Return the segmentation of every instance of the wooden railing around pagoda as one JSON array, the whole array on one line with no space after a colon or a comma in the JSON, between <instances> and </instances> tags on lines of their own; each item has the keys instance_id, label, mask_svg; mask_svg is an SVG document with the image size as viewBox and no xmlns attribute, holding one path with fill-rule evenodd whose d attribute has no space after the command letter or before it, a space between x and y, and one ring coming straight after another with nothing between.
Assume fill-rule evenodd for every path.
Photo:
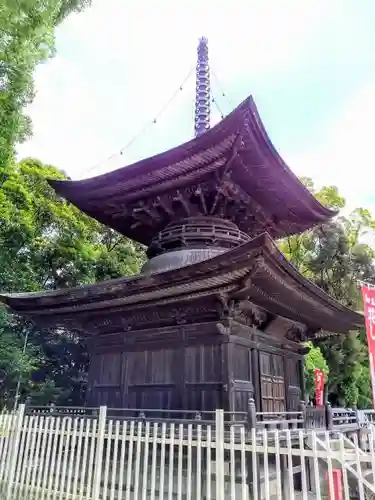
<instances>
[{"instance_id":1,"label":"wooden railing around pagoda","mask_svg":"<svg viewBox=\"0 0 375 500\"><path fill-rule=\"evenodd\" d=\"M375 412L372 410L365 410L338 408L334 408L328 403L322 407L307 406L304 402L300 402L299 411L274 413L256 412L254 403L251 399L249 402L248 417L249 422L255 422L255 426L269 429L276 428L298 429L301 428L305 429L349 432L359 430L370 425L375 425Z\"/></svg>"},{"instance_id":2,"label":"wooden railing around pagoda","mask_svg":"<svg viewBox=\"0 0 375 500\"><path fill-rule=\"evenodd\" d=\"M301 402L298 410L285 412L257 412L254 400L249 398L247 412L224 412L226 424L230 425L243 426L249 429L255 428L259 430L292 429L322 430L349 432L358 430L375 424L375 412L371 410L364 410L337 408L332 408L329 403L322 407L309 406ZM182 423L196 421L203 423L212 423L215 418L215 412L204 412L180 410L176 411L159 409L141 409L118 408L112 409L108 408L107 413L110 418L122 420L150 420L163 422L172 421ZM97 418L99 408L78 407L38 406L28 405L25 410L28 415L45 415L67 417Z\"/></svg>"}]
</instances>

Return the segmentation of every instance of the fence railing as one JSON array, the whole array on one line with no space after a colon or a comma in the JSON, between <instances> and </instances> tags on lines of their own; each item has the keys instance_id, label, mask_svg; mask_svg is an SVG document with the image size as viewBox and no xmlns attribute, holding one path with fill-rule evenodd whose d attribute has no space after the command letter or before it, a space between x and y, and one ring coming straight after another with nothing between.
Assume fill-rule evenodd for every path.
<instances>
[{"instance_id":1,"label":"fence railing","mask_svg":"<svg viewBox=\"0 0 375 500\"><path fill-rule=\"evenodd\" d=\"M251 423L257 427L261 427L271 429L276 427L293 429L298 428L322 430L349 432L361 429L375 423L375 414L374 410L365 410L338 408L332 408L329 403L322 407L318 407L306 406L304 402L301 402L299 411L274 413L264 413L255 411L255 405L250 400L247 422Z\"/></svg>"},{"instance_id":2,"label":"fence railing","mask_svg":"<svg viewBox=\"0 0 375 500\"><path fill-rule=\"evenodd\" d=\"M364 410L337 408L332 408L330 404L320 407L306 406L305 402L300 403L299 409L295 411L273 412L257 412L254 400L249 398L247 412L224 412L226 425L244 425L249 429L256 428L259 430L292 429L338 430L346 433L375 423L375 410ZM115 420L136 420L145 418L155 421L189 422L195 420L205 423L211 423L215 421L215 411L198 411L151 409L112 408L108 410L108 415ZM72 416L88 418L97 418L100 408L88 407L57 407L53 405L49 406L28 406L25 412L29 415Z\"/></svg>"},{"instance_id":3,"label":"fence railing","mask_svg":"<svg viewBox=\"0 0 375 500\"><path fill-rule=\"evenodd\" d=\"M343 433L301 429L248 429L244 424L228 423L222 410L217 410L213 421L200 420L168 421L149 420L145 418L123 419L113 418L106 407L91 412L91 417L71 413L55 416L50 413L26 415L22 404L16 412L0 415L0 499L29 499L156 500L213 500L236 499L240 500L325 498L328 494L332 500L342 500L337 491L342 488L345 499L356 498L363 500L375 492L375 434L371 426L349 440Z\"/></svg>"}]
</instances>

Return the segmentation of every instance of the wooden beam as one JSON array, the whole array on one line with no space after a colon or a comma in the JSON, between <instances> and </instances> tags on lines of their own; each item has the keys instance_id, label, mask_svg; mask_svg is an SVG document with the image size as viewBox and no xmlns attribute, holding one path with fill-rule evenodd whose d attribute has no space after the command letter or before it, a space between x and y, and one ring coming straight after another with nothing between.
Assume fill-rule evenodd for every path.
<instances>
[{"instance_id":1,"label":"wooden beam","mask_svg":"<svg viewBox=\"0 0 375 500\"><path fill-rule=\"evenodd\" d=\"M179 189L178 191L177 189L177 193L176 195L173 199L173 201L177 201L180 202L180 203L184 209L187 215L190 216L191 213L189 205L184 196Z\"/></svg>"},{"instance_id":2,"label":"wooden beam","mask_svg":"<svg viewBox=\"0 0 375 500\"><path fill-rule=\"evenodd\" d=\"M260 330L263 332L265 332L265 328L266 330L270 325L276 321L277 318L278 317L272 314L267 314L267 318L265 322L261 325Z\"/></svg>"},{"instance_id":3,"label":"wooden beam","mask_svg":"<svg viewBox=\"0 0 375 500\"><path fill-rule=\"evenodd\" d=\"M195 192L196 195L199 196L199 197L204 215L205 214L206 216L208 212L204 193L201 186L198 186L198 187Z\"/></svg>"},{"instance_id":4,"label":"wooden beam","mask_svg":"<svg viewBox=\"0 0 375 500\"><path fill-rule=\"evenodd\" d=\"M146 203L142 200L138 203L138 206L133 207L133 213L138 213L143 212L149 216L152 220L156 222L160 222L161 218L160 214L158 212L153 206L153 201Z\"/></svg>"},{"instance_id":5,"label":"wooden beam","mask_svg":"<svg viewBox=\"0 0 375 500\"><path fill-rule=\"evenodd\" d=\"M227 161L223 167L222 169L221 178L223 181L228 175L229 171L238 155L238 152L240 148L242 139L242 134L238 133L233 145L230 155Z\"/></svg>"},{"instance_id":6,"label":"wooden beam","mask_svg":"<svg viewBox=\"0 0 375 500\"><path fill-rule=\"evenodd\" d=\"M156 208L160 207L161 208L162 208L167 215L171 217L172 216L174 215L174 211L170 208L165 199L160 197L161 196L157 196L153 203L153 206Z\"/></svg>"}]
</instances>

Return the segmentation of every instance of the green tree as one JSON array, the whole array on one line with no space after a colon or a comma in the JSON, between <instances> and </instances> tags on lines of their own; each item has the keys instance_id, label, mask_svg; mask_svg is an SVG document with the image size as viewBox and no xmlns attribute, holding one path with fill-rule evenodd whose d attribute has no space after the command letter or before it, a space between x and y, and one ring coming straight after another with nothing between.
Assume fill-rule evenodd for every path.
<instances>
[{"instance_id":1,"label":"green tree","mask_svg":"<svg viewBox=\"0 0 375 500\"><path fill-rule=\"evenodd\" d=\"M39 366L39 360L37 351L31 346L25 346L24 337L23 338L14 320L9 314L8 316L2 306L0 309L0 370L5 376L4 380L0 385L0 407L7 403L7 392L11 394L15 392L18 382L28 388L31 375Z\"/></svg>"},{"instance_id":2,"label":"green tree","mask_svg":"<svg viewBox=\"0 0 375 500\"><path fill-rule=\"evenodd\" d=\"M362 299L357 280L371 280L375 275L373 250L363 242L363 237L375 227L371 215L367 210L357 209L346 217L339 217L327 223L312 229L303 234L284 239L280 243L281 249L300 271L324 290L345 305L356 310L362 310ZM363 386L364 378L369 375L363 367L367 367L367 350L363 334L359 332L352 332L348 335L328 336L326 340L321 341L317 344L329 367L328 392L333 405L363 405L367 399L367 388ZM345 202L335 187L325 187L316 192L311 179L303 179L306 185L322 203L334 209L344 208Z\"/></svg>"},{"instance_id":3,"label":"green tree","mask_svg":"<svg viewBox=\"0 0 375 500\"><path fill-rule=\"evenodd\" d=\"M64 20L69 13L81 10L91 2L87 0L2 0L0 7L0 186L7 175L7 167L13 156L15 144L26 139L31 133L31 121L24 113L25 106L31 102L34 96L33 79L33 74L37 65L54 55L54 30L57 25Z\"/></svg>"},{"instance_id":4,"label":"green tree","mask_svg":"<svg viewBox=\"0 0 375 500\"><path fill-rule=\"evenodd\" d=\"M27 159L12 167L0 193L0 290L12 292L62 288L85 284L136 273L146 257L142 248L115 232L101 225L58 196L47 182L47 178L64 178L65 174L34 159ZM53 397L61 403L80 404L84 390L88 359L84 340L69 332L58 331L46 333L35 328L20 318L0 319L6 339L13 339L19 353L20 343L27 333L29 338L28 349L33 360L31 383L22 383L22 395L32 394L40 401ZM14 392L14 383L8 380L6 390ZM0 349L0 369L2 353Z\"/></svg>"},{"instance_id":5,"label":"green tree","mask_svg":"<svg viewBox=\"0 0 375 500\"><path fill-rule=\"evenodd\" d=\"M327 362L318 346L314 346L312 342L306 342L306 346L310 349L309 353L306 355L305 366L305 387L307 395L311 397L314 395L314 371L317 369L322 370L325 376L325 380L326 382L329 374L329 368Z\"/></svg>"}]
</instances>

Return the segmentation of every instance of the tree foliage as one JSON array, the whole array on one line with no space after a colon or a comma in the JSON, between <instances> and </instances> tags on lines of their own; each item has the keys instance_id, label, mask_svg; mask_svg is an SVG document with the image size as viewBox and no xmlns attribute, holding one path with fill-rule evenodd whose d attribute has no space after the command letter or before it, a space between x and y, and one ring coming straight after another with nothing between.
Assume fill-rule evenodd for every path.
<instances>
[{"instance_id":1,"label":"tree foliage","mask_svg":"<svg viewBox=\"0 0 375 500\"><path fill-rule=\"evenodd\" d=\"M37 65L53 56L54 52L54 29L69 13L83 9L90 1L84 0L2 0L0 7L0 185L6 176L8 165L12 158L15 145L28 137L31 132L31 121L24 113L25 106L31 102L34 95L33 74Z\"/></svg>"},{"instance_id":2,"label":"tree foliage","mask_svg":"<svg viewBox=\"0 0 375 500\"><path fill-rule=\"evenodd\" d=\"M10 169L0 192L0 290L11 292L55 289L95 282L136 273L145 258L141 247L83 214L72 205L57 196L47 182L47 178L64 178L65 174L34 159L26 159ZM30 382L21 384L24 395L32 395L38 402L52 397L60 402L78 404L82 399L88 360L84 342L68 332L43 332L21 319L7 316L3 313L0 317L0 368L10 373L2 389L13 395L19 375ZM23 341L27 333L29 340L26 353L22 354ZM20 367L10 371L10 365Z\"/></svg>"},{"instance_id":3,"label":"tree foliage","mask_svg":"<svg viewBox=\"0 0 375 500\"><path fill-rule=\"evenodd\" d=\"M324 357L319 347L314 346L312 342L306 342L306 346L310 349L308 356L306 357L305 368L305 389L309 395L314 395L314 371L317 369L322 370L324 374L326 381L329 375L329 368L327 362Z\"/></svg>"},{"instance_id":4,"label":"tree foliage","mask_svg":"<svg viewBox=\"0 0 375 500\"><path fill-rule=\"evenodd\" d=\"M362 310L362 300L358 280L371 281L375 276L374 259L374 251L363 242L366 234L375 228L375 222L368 211L360 208L345 216L338 217L301 235L292 236L280 242L280 248L300 271L325 291L345 305L355 310ZM319 349L329 368L328 389L330 399L333 405L366 406L369 402L369 389L370 385L368 369L367 352L364 330L347 335L331 336L315 346L307 357L308 377L311 377L314 364L318 358L316 349ZM334 187L325 187L316 192L311 178L302 180L322 203L333 209L345 208L345 201Z\"/></svg>"}]
</instances>

